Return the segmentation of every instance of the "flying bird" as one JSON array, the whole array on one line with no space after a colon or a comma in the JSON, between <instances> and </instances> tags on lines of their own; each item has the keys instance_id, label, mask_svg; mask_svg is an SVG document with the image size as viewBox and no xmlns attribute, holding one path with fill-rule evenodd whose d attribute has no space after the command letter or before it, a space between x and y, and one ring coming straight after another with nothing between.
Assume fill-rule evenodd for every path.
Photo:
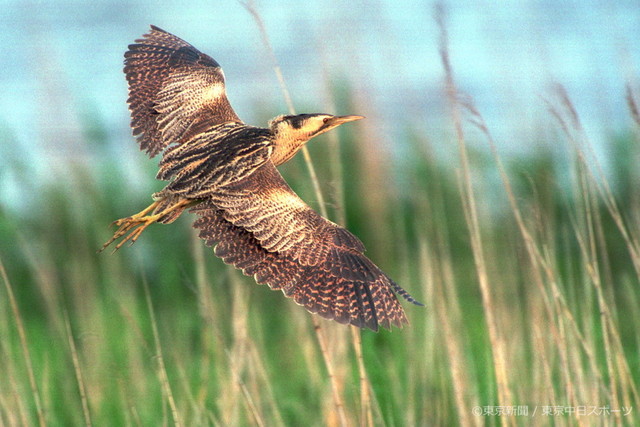
<instances>
[{"instance_id":1,"label":"flying bird","mask_svg":"<svg viewBox=\"0 0 640 427\"><path fill-rule=\"evenodd\" d=\"M276 168L290 159L312 138L343 124L364 118L356 115L336 116L328 114L281 115L271 120L265 129L245 124L233 110L226 95L223 70L215 60L181 39L153 25L149 32L129 46L125 54L124 71L129 88L128 101L133 132L141 149L151 157L162 153L157 178L169 182L165 188L153 195L153 203L140 213L113 222L118 228L101 250L120 238L116 251L126 242L134 243L148 226L154 223L171 224L188 208L198 216L193 225L208 246L214 246L215 255L274 290L279 290L309 311L328 319L377 331L380 326L388 328L409 323L395 293L416 305L421 305L364 255L365 248L359 239L342 227L324 218L313 210L290 188Z\"/></svg>"}]
</instances>

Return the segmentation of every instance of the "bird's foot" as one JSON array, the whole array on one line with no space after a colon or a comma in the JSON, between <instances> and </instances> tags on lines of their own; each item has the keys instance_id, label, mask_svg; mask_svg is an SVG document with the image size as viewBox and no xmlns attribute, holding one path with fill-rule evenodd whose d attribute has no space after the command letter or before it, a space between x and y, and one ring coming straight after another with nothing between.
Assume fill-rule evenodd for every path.
<instances>
[{"instance_id":1,"label":"bird's foot","mask_svg":"<svg viewBox=\"0 0 640 427\"><path fill-rule=\"evenodd\" d=\"M118 219L111 224L119 227L111 238L104 244L100 250L100 252L107 248L112 243L123 236L126 236L114 247L114 252L121 248L126 242L133 244L144 230L150 225L157 221L162 215L154 215L138 217L134 216Z\"/></svg>"},{"instance_id":2,"label":"bird's foot","mask_svg":"<svg viewBox=\"0 0 640 427\"><path fill-rule=\"evenodd\" d=\"M119 227L114 234L101 248L98 252L101 252L119 238L126 235L124 239L116 245L114 252L119 249L128 241L132 244L136 241L139 236L148 226L157 221L160 216L156 214L152 215L146 215L155 209L158 205L160 201L156 201L140 212L134 215L114 221L111 226L115 225Z\"/></svg>"},{"instance_id":3,"label":"bird's foot","mask_svg":"<svg viewBox=\"0 0 640 427\"><path fill-rule=\"evenodd\" d=\"M114 247L114 252L121 248L124 244L128 242L132 245L147 227L160 220L167 215L177 210L181 211L195 202L193 200L183 199L172 205L166 209L151 215L146 215L150 212L155 210L163 199L159 199L140 212L134 215L114 221L111 225L116 225L118 228L113 235L102 247L98 252L101 252L114 242L124 236L124 238Z\"/></svg>"}]
</instances>

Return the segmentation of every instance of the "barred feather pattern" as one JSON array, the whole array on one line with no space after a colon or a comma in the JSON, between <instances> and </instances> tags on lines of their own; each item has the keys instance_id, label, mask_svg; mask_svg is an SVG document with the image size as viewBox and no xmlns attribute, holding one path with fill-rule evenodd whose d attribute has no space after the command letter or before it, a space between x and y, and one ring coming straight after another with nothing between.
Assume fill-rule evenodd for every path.
<instances>
[{"instance_id":1,"label":"barred feather pattern","mask_svg":"<svg viewBox=\"0 0 640 427\"><path fill-rule=\"evenodd\" d=\"M152 25L150 32L130 46L125 55L125 65L124 70L129 87L129 95L128 102L132 118L131 126L141 148L151 157L155 156L171 143L181 144L213 125L228 122L241 122L228 101L225 90L223 70L215 60L181 39Z\"/></svg>"},{"instance_id":2,"label":"barred feather pattern","mask_svg":"<svg viewBox=\"0 0 640 427\"><path fill-rule=\"evenodd\" d=\"M320 232L332 233L359 251L365 250L362 243L348 231L323 218L310 208L288 185L270 160L272 142L267 130L234 124L221 124L185 144L170 146L163 155L157 179L172 180L162 192L192 199L210 198L224 214L226 220L251 232L267 251L292 251L293 256L305 265L315 265L325 258L330 247L315 237Z\"/></svg>"},{"instance_id":3,"label":"barred feather pattern","mask_svg":"<svg viewBox=\"0 0 640 427\"><path fill-rule=\"evenodd\" d=\"M265 250L259 241L248 231L231 223L224 218L224 213L209 199L190 210L199 216L193 226L200 230L199 236L210 246L215 246L214 253L226 263L242 270L245 275L253 276L258 284L267 284L272 290L282 290L284 294L311 312L343 324L349 324L378 331L379 326L389 329L393 326L402 327L407 321L404 311L393 291L400 288L356 248L339 236L329 233L319 235L317 239L328 240L326 246L331 247L320 262L312 266L302 265L291 252L272 252Z\"/></svg>"},{"instance_id":4,"label":"barred feather pattern","mask_svg":"<svg viewBox=\"0 0 640 427\"><path fill-rule=\"evenodd\" d=\"M224 219L251 232L264 248L269 251L290 251L292 256L305 266L318 265L327 257L334 240L351 247L357 251L364 252L364 247L360 240L343 228L322 217L309 207L287 184L272 163L268 162L255 171L252 175L218 189L213 189L208 195L218 208L224 210ZM330 235L333 239L319 239L325 235Z\"/></svg>"},{"instance_id":5,"label":"barred feather pattern","mask_svg":"<svg viewBox=\"0 0 640 427\"><path fill-rule=\"evenodd\" d=\"M345 229L319 215L294 193L275 167L289 159L319 129L300 129L304 125L320 126L327 121L313 120L319 116L329 119L329 115L282 116L271 122L269 128L257 128L243 124L231 107L225 93L223 72L217 62L181 39L152 26L150 32L130 46L125 55L125 72L129 87L129 100L133 131L142 150L152 157L163 151L157 178L171 182L161 191L154 194L156 221L167 224L173 222L189 205L198 218L194 224L207 244L214 247L215 254L257 281L283 293L311 312L338 322L376 330L406 324L407 320L396 294L408 301L420 305L364 255L365 248L358 238ZM300 134L310 136L305 140L300 139Z\"/></svg>"},{"instance_id":6,"label":"barred feather pattern","mask_svg":"<svg viewBox=\"0 0 640 427\"><path fill-rule=\"evenodd\" d=\"M159 179L172 180L158 195L168 200L191 199L201 200L200 204L190 210L201 216L194 224L208 245L216 245L215 254L254 278L259 283L278 289L311 312L336 321L377 330L379 325L388 328L406 323L405 314L394 292L417 304L413 298L387 276L364 255L364 246L359 239L345 229L319 215L297 196L282 177L271 160L273 137L266 129L254 128L243 124L227 123L215 126L184 144L171 146L166 150L160 163ZM161 219L166 223L175 219L171 216Z\"/></svg>"},{"instance_id":7,"label":"barred feather pattern","mask_svg":"<svg viewBox=\"0 0 640 427\"><path fill-rule=\"evenodd\" d=\"M159 172L155 178L165 180L174 180L167 187L167 191L193 198L200 198L205 196L211 188L219 188L233 181L240 180L251 174L260 166L268 161L273 149L272 135L269 130L236 123L225 123L212 127L208 130L199 134L186 144L174 144L166 150L159 165Z\"/></svg>"}]
</instances>

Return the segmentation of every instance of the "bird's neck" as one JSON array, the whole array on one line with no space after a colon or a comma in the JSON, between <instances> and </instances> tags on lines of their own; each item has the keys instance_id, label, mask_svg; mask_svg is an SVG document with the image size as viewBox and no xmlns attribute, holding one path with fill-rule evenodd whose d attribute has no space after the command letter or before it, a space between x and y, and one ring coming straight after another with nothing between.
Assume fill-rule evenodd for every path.
<instances>
[{"instance_id":1,"label":"bird's neck","mask_svg":"<svg viewBox=\"0 0 640 427\"><path fill-rule=\"evenodd\" d=\"M292 158L304 145L309 139L300 140L288 135L283 135L276 133L274 135L274 150L271 157L272 162L277 166L286 162Z\"/></svg>"}]
</instances>

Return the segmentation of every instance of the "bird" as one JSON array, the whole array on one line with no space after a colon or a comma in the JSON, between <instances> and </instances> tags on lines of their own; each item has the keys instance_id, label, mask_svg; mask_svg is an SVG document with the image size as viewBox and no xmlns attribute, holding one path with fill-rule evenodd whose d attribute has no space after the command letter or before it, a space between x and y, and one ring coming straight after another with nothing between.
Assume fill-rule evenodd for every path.
<instances>
[{"instance_id":1,"label":"bird","mask_svg":"<svg viewBox=\"0 0 640 427\"><path fill-rule=\"evenodd\" d=\"M216 256L274 290L279 290L312 313L341 323L377 331L380 326L390 329L408 324L407 316L396 295L416 305L422 305L365 256L363 243L349 231L316 213L288 185L276 167L290 160L310 139L344 124L365 118L359 115L303 114L278 116L269 121L266 128L250 126L240 119L231 106L226 94L224 73L218 62L178 37L152 25L150 31L129 45L124 57L124 71L129 89L127 101L131 115L132 132L140 148L151 158L161 154L157 179L169 182L162 190L152 195L153 203L137 214L113 221L118 228L100 251L122 237L113 251L118 250L127 242L133 244L147 227L154 223L171 224L187 209L197 217L193 225L207 246L212 246Z\"/></svg>"}]
</instances>

